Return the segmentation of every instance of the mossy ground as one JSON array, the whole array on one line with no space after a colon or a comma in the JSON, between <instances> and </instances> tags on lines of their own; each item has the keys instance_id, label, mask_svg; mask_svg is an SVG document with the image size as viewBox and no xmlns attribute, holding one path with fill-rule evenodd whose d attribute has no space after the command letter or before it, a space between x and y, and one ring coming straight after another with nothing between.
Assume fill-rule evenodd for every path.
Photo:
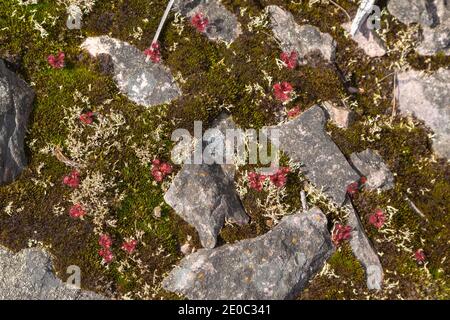
<instances>
[{"instance_id":1,"label":"mossy ground","mask_svg":"<svg viewBox=\"0 0 450 320\"><path fill-rule=\"evenodd\" d=\"M15 208L23 207L22 212L0 213L0 243L16 250L26 247L30 238L42 242L55 255L55 268L63 279L67 266L75 264L83 269L83 287L101 292L121 294L141 289L142 283L113 267L107 269L100 264L97 240L91 222L71 219L68 215L54 216L53 208L68 191L61 186L61 178L69 169L54 157L37 152L49 143L62 145L67 136L67 128L62 121L65 108L74 104L73 93L76 89L89 98L94 108L110 98L109 108L121 111L128 125L121 130L121 138L131 137L127 144L142 144L160 123L164 123L161 139L150 146L153 155L168 161L171 148L170 134L176 127L192 130L194 121L203 121L205 129L225 108L230 111L238 125L245 128L276 124L282 107L271 96L271 85L264 76L263 70L273 78L273 82L290 81L296 89L299 97L287 108L299 105L303 110L320 101L331 100L338 102L349 96L338 74L347 75L347 86L359 87L360 93L351 95L347 102L352 103L357 115L356 123L346 131L329 125L330 134L346 156L369 147L378 150L396 176L396 187L391 191L380 193L364 191L353 199L362 221L378 252L382 252L381 261L392 282L399 281L397 288L385 293L383 298L449 298L449 264L445 263L450 235L448 230L449 222L450 167L443 160L427 161L432 155L428 129L395 116L388 127L383 119L380 123L380 138L375 137L366 120L380 115L384 120L392 115L392 71L388 66L399 59L399 53L394 52L382 58L368 59L344 33L340 25L346 21L346 15L332 4L318 3L308 7L307 1L293 2L289 1L223 0L223 4L236 15L243 26L243 33L229 48L224 44L214 43L195 31L186 20L181 36L171 24L175 17L170 17L160 39L164 62L174 74L180 73L185 81L181 85L182 97L167 105L153 108L154 112L132 103L119 93L110 75L102 74L97 62L78 48L84 37L105 34L133 44L142 50L147 48L165 7L165 1L129 0L111 1L97 0L92 12L84 16L82 31L67 30L65 8L49 0L41 0L37 5L19 6L15 0L6 0L0 11L0 57L8 59L26 81L33 84L36 96L27 139L29 166L16 182L0 188L0 210L12 202ZM116 170L121 179L116 189L127 194L119 205L111 209L117 221L117 227L108 229L115 243L139 229L145 232L139 252L142 262L152 272L156 270L159 277L171 269L180 257L179 247L191 236L196 247L200 247L196 233L163 202L163 190L151 178L149 166L142 166L130 146L120 152L114 152L94 165L98 171L107 171L111 163L118 162ZM251 33L245 26L269 4L276 4L290 10L298 21L312 24L331 35L338 42L335 65L327 65L323 61L291 71L276 65L280 50L267 28L259 27ZM328 262L339 278L318 276L299 298L308 299L364 298L366 294L364 271L345 245ZM367 223L367 217L374 209L389 206L399 209L394 225L399 228L406 226L415 233L412 244L413 248L424 248L428 259L429 282L423 282L423 267L417 265L409 254L397 251L397 247L389 243L379 243L380 234ZM262 234L271 229L255 201L265 195L251 190L242 201L253 222L245 227L227 226L221 231L221 242L230 242ZM450 59L441 55L427 59L410 52L406 59L415 69L430 70L450 65ZM290 174L287 187L289 195L285 202L293 208L298 208L301 184L295 174ZM381 24L390 26L386 37L388 44L394 43L399 32L407 28L385 15ZM61 70L52 70L45 59L59 50L66 52L66 67ZM409 197L427 217L427 223L408 206L404 196ZM356 4L352 1L335 1L351 14L356 13ZM249 84L261 86L266 94L245 90ZM32 21L41 23L49 35L43 38ZM162 218L153 217L153 209L162 203ZM154 298L177 298L167 292L159 291ZM153 253L162 247L169 258L162 259ZM35 183L43 179L53 187ZM126 254L117 249L119 261ZM244 15L239 14L242 7L248 8ZM134 36L139 27L142 36ZM374 93L382 96L374 102ZM145 281L154 281L147 274Z\"/></svg>"}]
</instances>

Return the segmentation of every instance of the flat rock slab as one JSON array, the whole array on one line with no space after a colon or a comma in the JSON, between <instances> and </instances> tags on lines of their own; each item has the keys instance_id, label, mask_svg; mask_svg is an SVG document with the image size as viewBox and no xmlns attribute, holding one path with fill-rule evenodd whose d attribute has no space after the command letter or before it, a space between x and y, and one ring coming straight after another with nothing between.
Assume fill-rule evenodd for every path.
<instances>
[{"instance_id":1,"label":"flat rock slab","mask_svg":"<svg viewBox=\"0 0 450 320\"><path fill-rule=\"evenodd\" d=\"M352 38L365 53L367 55L370 57L380 57L386 54L387 50L385 45L381 38L372 30L368 29L366 23L362 23L362 24L356 34ZM346 32L350 33L352 24L349 22L342 25L342 26Z\"/></svg>"},{"instance_id":2,"label":"flat rock slab","mask_svg":"<svg viewBox=\"0 0 450 320\"><path fill-rule=\"evenodd\" d=\"M214 248L216 244L218 235L224 223L226 218L234 222L241 224L247 223L249 219L244 210L235 189L234 183L231 182L225 174L221 166L217 164L208 165L206 164L185 164L174 179L169 189L163 198L176 212L180 216L197 230L202 246L206 248Z\"/></svg>"},{"instance_id":3,"label":"flat rock slab","mask_svg":"<svg viewBox=\"0 0 450 320\"><path fill-rule=\"evenodd\" d=\"M427 75L419 71L412 70L405 72L399 73L397 77L398 83L398 103L400 112L405 115L412 114L421 120L434 131L433 144L434 151L440 156L449 159L450 157L450 71L442 68L432 74Z\"/></svg>"},{"instance_id":4,"label":"flat rock slab","mask_svg":"<svg viewBox=\"0 0 450 320\"><path fill-rule=\"evenodd\" d=\"M7 68L3 60L0 59L0 184L10 183L18 177L26 165L26 158L24 150L24 142L30 111L31 113L34 97L34 92L28 84Z\"/></svg>"},{"instance_id":5,"label":"flat rock slab","mask_svg":"<svg viewBox=\"0 0 450 320\"><path fill-rule=\"evenodd\" d=\"M337 204L342 205L346 198L347 185L359 180L359 176L349 164L343 154L325 131L326 116L323 109L316 105L307 110L296 118L280 125L268 128L279 130L279 140L280 144L279 148L286 153L294 161L300 162L304 165L302 169L309 180L319 188L323 188L323 192L330 196Z\"/></svg>"},{"instance_id":6,"label":"flat rock slab","mask_svg":"<svg viewBox=\"0 0 450 320\"><path fill-rule=\"evenodd\" d=\"M361 174L367 178L366 188L370 190L379 189L384 190L388 190L394 187L394 177L390 170L384 162L381 156L375 151L371 149L367 149L363 151L358 153L355 152L349 156L353 165Z\"/></svg>"},{"instance_id":7,"label":"flat rock slab","mask_svg":"<svg viewBox=\"0 0 450 320\"><path fill-rule=\"evenodd\" d=\"M226 219L239 224L247 224L249 219L236 192L234 183L235 165L226 163L225 158L219 159L218 163L206 164L196 164L193 155L193 150L189 150L189 163L184 159L183 167L174 179L163 199L187 222L193 226L198 232L202 246L206 248L215 248L218 235ZM235 124L230 116L222 113L214 122L212 126L208 140L204 141L201 147L204 155L207 145L225 144L226 129L236 129ZM185 141L181 141L175 148L185 148L179 145ZM196 147L200 148L198 142Z\"/></svg>"},{"instance_id":8,"label":"flat rock slab","mask_svg":"<svg viewBox=\"0 0 450 320\"><path fill-rule=\"evenodd\" d=\"M12 252L0 246L0 300L102 300L106 298L90 291L84 291L69 286L56 277L52 271L53 268L50 255L42 249L38 248L25 249L15 254Z\"/></svg>"},{"instance_id":9,"label":"flat rock slab","mask_svg":"<svg viewBox=\"0 0 450 320\"><path fill-rule=\"evenodd\" d=\"M207 18L209 23L207 24L204 34L211 40L216 41L220 40L229 43L233 42L242 32L241 27L236 16L229 11L217 0L175 0L174 9L190 20L194 16L198 13L202 13Z\"/></svg>"},{"instance_id":10,"label":"flat rock slab","mask_svg":"<svg viewBox=\"0 0 450 320\"><path fill-rule=\"evenodd\" d=\"M399 21L405 24L418 23L424 26L432 26L434 21L432 13L429 11L427 2L430 2L427 0L389 0L387 7L389 13L396 17Z\"/></svg>"},{"instance_id":11,"label":"flat rock slab","mask_svg":"<svg viewBox=\"0 0 450 320\"><path fill-rule=\"evenodd\" d=\"M435 22L433 26L423 26L422 35L423 38L420 44L416 49L419 54L427 56L434 55L440 52L444 53L446 55L450 55L450 1L437 0L430 2L429 6L433 13Z\"/></svg>"},{"instance_id":12,"label":"flat rock slab","mask_svg":"<svg viewBox=\"0 0 450 320\"><path fill-rule=\"evenodd\" d=\"M344 106L339 106L330 101L323 101L322 105L331 121L337 126L341 128L347 128L353 123L355 114L352 110Z\"/></svg>"},{"instance_id":13,"label":"flat rock slab","mask_svg":"<svg viewBox=\"0 0 450 320\"><path fill-rule=\"evenodd\" d=\"M283 218L280 224L266 234L253 239L243 240L233 244L228 244L215 249L202 249L184 258L178 266L163 280L163 287L168 290L182 294L191 299L265 299L292 299L296 297L315 273L321 269L325 261L330 257L334 250L327 227L327 220L324 214L316 207L308 211Z\"/></svg>"},{"instance_id":14,"label":"flat rock slab","mask_svg":"<svg viewBox=\"0 0 450 320\"><path fill-rule=\"evenodd\" d=\"M120 91L128 97L132 101L136 103L147 107L167 103L180 96L181 92L169 70L160 63L147 62L145 54L137 48L126 42L106 36L87 38L80 47L90 52L88 53L95 57L102 54L106 54L111 56L114 67L114 78Z\"/></svg>"},{"instance_id":15,"label":"flat rock slab","mask_svg":"<svg viewBox=\"0 0 450 320\"><path fill-rule=\"evenodd\" d=\"M366 283L369 290L380 290L382 286L384 274L381 263L377 254L366 234L362 225L358 214L351 203L345 205L348 212L347 224L352 228L351 235L349 242L355 256L365 269L366 273Z\"/></svg>"},{"instance_id":16,"label":"flat rock slab","mask_svg":"<svg viewBox=\"0 0 450 320\"><path fill-rule=\"evenodd\" d=\"M317 27L309 25L298 25L290 12L284 10L280 7L275 5L271 5L267 7L267 9L270 16L272 30L276 39L280 42L282 51L288 52L297 51L299 58L299 63L305 65L307 58L317 53L321 55L323 59L329 62L333 61L335 57L336 43L330 34L320 32L320 31Z\"/></svg>"},{"instance_id":17,"label":"flat rock slab","mask_svg":"<svg viewBox=\"0 0 450 320\"><path fill-rule=\"evenodd\" d=\"M373 290L381 287L382 276L377 278L371 277L371 272L375 269L382 274L382 269L378 257L364 231L357 213L352 206L348 205L347 188L349 184L359 180L360 176L350 165L339 149L325 131L326 116L323 109L316 105L307 110L296 118L288 122L271 128L272 129L279 128L280 144L279 148L287 154L292 160L304 164L301 168L309 180L340 206L349 206L348 224L352 227L352 234L351 247L356 257L366 269L368 287Z\"/></svg>"}]
</instances>

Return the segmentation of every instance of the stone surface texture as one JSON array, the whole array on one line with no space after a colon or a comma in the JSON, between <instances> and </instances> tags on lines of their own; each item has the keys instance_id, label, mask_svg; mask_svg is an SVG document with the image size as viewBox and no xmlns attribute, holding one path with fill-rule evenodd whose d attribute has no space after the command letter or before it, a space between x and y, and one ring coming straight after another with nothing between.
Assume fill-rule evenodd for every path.
<instances>
[{"instance_id":1,"label":"stone surface texture","mask_svg":"<svg viewBox=\"0 0 450 320\"><path fill-rule=\"evenodd\" d=\"M307 58L315 54L319 53L323 59L329 62L334 61L335 56L336 44L334 40L329 34L321 32L317 27L309 25L298 25L290 12L284 10L278 6L271 5L267 7L267 9L270 16L271 25L275 38L280 42L282 51L288 52L297 51L300 64L306 64Z\"/></svg>"},{"instance_id":2,"label":"stone surface texture","mask_svg":"<svg viewBox=\"0 0 450 320\"><path fill-rule=\"evenodd\" d=\"M53 269L50 255L42 249L38 248L31 248L22 250L18 253L14 253L0 246L0 300L103 300L107 298L92 292L78 289L66 284L56 277L52 271Z\"/></svg>"},{"instance_id":3,"label":"stone surface texture","mask_svg":"<svg viewBox=\"0 0 450 320\"><path fill-rule=\"evenodd\" d=\"M0 59L0 185L14 181L26 166L26 157L24 147L24 141L26 133L29 116L32 109L34 97L34 93L30 86L16 74L8 69L4 61Z\"/></svg>"},{"instance_id":4,"label":"stone surface texture","mask_svg":"<svg viewBox=\"0 0 450 320\"><path fill-rule=\"evenodd\" d=\"M181 92L169 70L160 63L154 63L151 61L146 61L146 55L137 48L130 44L107 36L102 36L98 37L89 37L82 43L81 47L89 52L89 54L95 57L104 54L111 56L114 67L113 75L119 89L124 94L132 101L136 103L147 107L167 103L180 96Z\"/></svg>"},{"instance_id":5,"label":"stone surface texture","mask_svg":"<svg viewBox=\"0 0 450 320\"><path fill-rule=\"evenodd\" d=\"M428 75L419 71L411 70L399 73L397 77L398 85L397 93L398 105L400 112L404 115L412 114L421 120L434 131L433 142L433 148L437 155L450 159L450 70L441 68L433 73Z\"/></svg>"},{"instance_id":6,"label":"stone surface texture","mask_svg":"<svg viewBox=\"0 0 450 320\"><path fill-rule=\"evenodd\" d=\"M235 300L246 299L294 299L306 285L309 279L322 268L324 263L334 250L327 227L327 220L324 214L316 207L306 212L284 217L280 224L264 235L213 249L202 249L184 258L178 267L173 270L163 282L164 288L184 295L190 299L231 299Z\"/></svg>"},{"instance_id":7,"label":"stone surface texture","mask_svg":"<svg viewBox=\"0 0 450 320\"><path fill-rule=\"evenodd\" d=\"M375 150L367 149L361 152L351 154L350 158L353 165L361 174L367 178L366 187L367 189L372 190L376 189L387 190L394 188L394 177L393 175L379 154Z\"/></svg>"},{"instance_id":8,"label":"stone surface texture","mask_svg":"<svg viewBox=\"0 0 450 320\"><path fill-rule=\"evenodd\" d=\"M173 8L189 19L190 19L199 12L208 19L208 25L206 26L205 33L210 40L216 41L220 40L229 43L233 42L242 32L240 23L238 21L236 16L225 8L218 0L176 0Z\"/></svg>"}]
</instances>

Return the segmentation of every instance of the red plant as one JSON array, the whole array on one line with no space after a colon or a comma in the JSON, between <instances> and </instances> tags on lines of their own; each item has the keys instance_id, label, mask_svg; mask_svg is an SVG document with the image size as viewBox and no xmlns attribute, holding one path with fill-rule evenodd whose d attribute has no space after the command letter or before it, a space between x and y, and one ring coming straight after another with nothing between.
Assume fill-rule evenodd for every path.
<instances>
[{"instance_id":1,"label":"red plant","mask_svg":"<svg viewBox=\"0 0 450 320\"><path fill-rule=\"evenodd\" d=\"M170 174L171 172L172 174L172 166L170 164L166 163L162 163L159 168L162 173L166 175Z\"/></svg>"},{"instance_id":2,"label":"red plant","mask_svg":"<svg viewBox=\"0 0 450 320\"><path fill-rule=\"evenodd\" d=\"M159 43L155 42L153 43L152 43L150 47L144 51L144 54L150 58L152 62L157 63L159 63L161 60L160 46Z\"/></svg>"},{"instance_id":3,"label":"red plant","mask_svg":"<svg viewBox=\"0 0 450 320\"><path fill-rule=\"evenodd\" d=\"M93 123L93 118L94 114L91 110L80 115L79 120L84 123L89 125Z\"/></svg>"},{"instance_id":4,"label":"red plant","mask_svg":"<svg viewBox=\"0 0 450 320\"><path fill-rule=\"evenodd\" d=\"M161 162L159 159L152 160L152 164L151 173L153 177L157 182L161 182L166 176L170 174L173 170L172 166L170 164Z\"/></svg>"},{"instance_id":5,"label":"red plant","mask_svg":"<svg viewBox=\"0 0 450 320\"><path fill-rule=\"evenodd\" d=\"M369 216L369 223L371 224L378 229L380 229L384 224L386 219L384 214L382 210L381 209L377 209L373 214Z\"/></svg>"},{"instance_id":6,"label":"red plant","mask_svg":"<svg viewBox=\"0 0 450 320\"><path fill-rule=\"evenodd\" d=\"M197 12L191 19L191 22L194 27L200 32L204 32L209 23L209 22L208 18L204 16L201 12Z\"/></svg>"},{"instance_id":7,"label":"red plant","mask_svg":"<svg viewBox=\"0 0 450 320\"><path fill-rule=\"evenodd\" d=\"M359 186L358 182L354 182L349 185L348 185L347 189L347 193L351 196L355 194L359 191Z\"/></svg>"},{"instance_id":8,"label":"red plant","mask_svg":"<svg viewBox=\"0 0 450 320\"><path fill-rule=\"evenodd\" d=\"M282 187L286 184L287 180L287 175L290 171L291 170L287 167L283 167L283 168L278 169L276 173L269 176L270 181L276 186L280 188L281 187Z\"/></svg>"},{"instance_id":9,"label":"red plant","mask_svg":"<svg viewBox=\"0 0 450 320\"><path fill-rule=\"evenodd\" d=\"M351 237L351 232L352 228L349 226L344 226L340 224L336 224L332 234L332 239L333 243L337 246L340 246L345 240L349 240Z\"/></svg>"},{"instance_id":10,"label":"red plant","mask_svg":"<svg viewBox=\"0 0 450 320\"><path fill-rule=\"evenodd\" d=\"M104 234L100 236L99 241L99 245L103 247L105 249L109 249L111 247L112 243L112 241L108 234Z\"/></svg>"},{"instance_id":11,"label":"red plant","mask_svg":"<svg viewBox=\"0 0 450 320\"><path fill-rule=\"evenodd\" d=\"M81 204L74 204L69 210L69 215L73 218L82 218L86 213L86 212L82 206Z\"/></svg>"},{"instance_id":12,"label":"red plant","mask_svg":"<svg viewBox=\"0 0 450 320\"><path fill-rule=\"evenodd\" d=\"M287 112L288 117L291 118L297 117L300 113L300 111L301 111L299 106L297 106L291 109Z\"/></svg>"},{"instance_id":13,"label":"red plant","mask_svg":"<svg viewBox=\"0 0 450 320\"><path fill-rule=\"evenodd\" d=\"M420 264L424 263L426 261L426 257L424 252L423 249L419 249L414 253L414 257L416 261Z\"/></svg>"},{"instance_id":14,"label":"red plant","mask_svg":"<svg viewBox=\"0 0 450 320\"><path fill-rule=\"evenodd\" d=\"M295 69L297 67L298 59L298 54L295 50L289 53L287 52L282 52L280 56L281 59L287 68L291 69Z\"/></svg>"},{"instance_id":15,"label":"red plant","mask_svg":"<svg viewBox=\"0 0 450 320\"><path fill-rule=\"evenodd\" d=\"M99 237L99 245L103 248L99 250L99 254L103 259L104 263L109 263L113 260L114 256L111 250L112 241L109 235L105 234L104 234Z\"/></svg>"},{"instance_id":16,"label":"red plant","mask_svg":"<svg viewBox=\"0 0 450 320\"><path fill-rule=\"evenodd\" d=\"M72 188L77 188L79 185L80 181L79 177L79 173L77 170L73 170L69 175L65 176L64 175L63 182L64 184Z\"/></svg>"},{"instance_id":17,"label":"red plant","mask_svg":"<svg viewBox=\"0 0 450 320\"><path fill-rule=\"evenodd\" d=\"M352 196L358 192L363 185L367 182L367 178L364 176L362 176L359 180L352 183L347 186L347 190L346 190L349 195Z\"/></svg>"},{"instance_id":18,"label":"red plant","mask_svg":"<svg viewBox=\"0 0 450 320\"><path fill-rule=\"evenodd\" d=\"M274 90L274 94L276 98L277 99L284 102L289 100L291 98L291 94L293 89L292 85L288 82L281 82L283 83L278 83L274 84L273 88Z\"/></svg>"},{"instance_id":19,"label":"red plant","mask_svg":"<svg viewBox=\"0 0 450 320\"><path fill-rule=\"evenodd\" d=\"M125 251L130 254L134 252L135 248L136 248L137 242L136 240L131 240L127 242L125 242L123 243L121 248Z\"/></svg>"},{"instance_id":20,"label":"red plant","mask_svg":"<svg viewBox=\"0 0 450 320\"><path fill-rule=\"evenodd\" d=\"M262 183L264 182L267 177L258 173L254 172L249 172L248 175L249 184L250 188L255 189L253 190L261 191L263 187Z\"/></svg>"},{"instance_id":21,"label":"red plant","mask_svg":"<svg viewBox=\"0 0 450 320\"><path fill-rule=\"evenodd\" d=\"M51 66L56 69L60 69L64 67L65 63L64 64L65 55L63 52L59 52L56 56L53 55L49 55L47 59L47 60L50 65Z\"/></svg>"},{"instance_id":22,"label":"red plant","mask_svg":"<svg viewBox=\"0 0 450 320\"><path fill-rule=\"evenodd\" d=\"M104 262L108 264L113 260L114 256L111 250L107 248L103 248L99 250L99 254L103 259Z\"/></svg>"}]
</instances>

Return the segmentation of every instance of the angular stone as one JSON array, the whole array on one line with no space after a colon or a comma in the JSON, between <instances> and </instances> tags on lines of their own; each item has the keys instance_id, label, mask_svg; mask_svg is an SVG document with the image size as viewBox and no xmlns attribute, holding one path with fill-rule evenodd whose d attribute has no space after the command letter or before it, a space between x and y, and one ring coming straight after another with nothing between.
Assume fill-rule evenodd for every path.
<instances>
[{"instance_id":1,"label":"angular stone","mask_svg":"<svg viewBox=\"0 0 450 320\"><path fill-rule=\"evenodd\" d=\"M323 57L323 59L329 62L333 61L335 57L336 43L332 37L326 33L322 33L317 27L309 25L298 25L295 20L292 14L275 5L270 5L267 8L271 21L271 26L276 39L281 43L281 49L286 52L298 51L300 65L305 63L304 59L306 59L313 54L318 53Z\"/></svg>"},{"instance_id":2,"label":"angular stone","mask_svg":"<svg viewBox=\"0 0 450 320\"><path fill-rule=\"evenodd\" d=\"M420 44L416 49L417 53L424 56L428 56L435 55L441 52L446 56L450 55L450 23L445 24L432 28L424 27L422 35L423 39Z\"/></svg>"},{"instance_id":3,"label":"angular stone","mask_svg":"<svg viewBox=\"0 0 450 320\"><path fill-rule=\"evenodd\" d=\"M191 150L189 150L191 164L185 163L180 171L174 179L163 199L187 222L196 228L200 238L202 246L206 248L215 248L218 234L223 226L225 219L241 224L248 224L248 218L236 192L234 183L235 165L226 163L225 158L218 159L218 163L206 164L204 158L202 164L196 164ZM210 132L208 139L204 144L203 154L206 154L205 150L207 146L212 144L216 146L221 143L224 147L226 129L237 129L231 117L222 114L213 124L212 129L204 133ZM187 146L179 146L186 141L181 141L173 149L183 149Z\"/></svg>"},{"instance_id":4,"label":"angular stone","mask_svg":"<svg viewBox=\"0 0 450 320\"><path fill-rule=\"evenodd\" d=\"M272 129L279 128L280 144L279 148L283 151L293 160L303 164L302 169L308 179L319 188L336 203L341 206L349 206L348 224L352 227L352 239L350 243L356 257L366 269L368 287L376 289L381 286L382 276L382 269L378 257L364 231L360 223L358 215L351 205L347 205L348 199L346 195L348 185L358 180L360 176L350 165L339 149L327 134L324 129L326 119L323 109L316 105L305 111L298 117L286 123L270 128ZM381 278L377 276L381 273Z\"/></svg>"},{"instance_id":5,"label":"angular stone","mask_svg":"<svg viewBox=\"0 0 450 320\"><path fill-rule=\"evenodd\" d=\"M427 9L427 0L389 0L387 7L389 12L394 16L401 22L405 24L418 23L424 26L432 26L434 21L433 16Z\"/></svg>"},{"instance_id":6,"label":"angular stone","mask_svg":"<svg viewBox=\"0 0 450 320\"><path fill-rule=\"evenodd\" d=\"M316 105L307 110L296 118L286 123L269 128L272 129L279 129L279 140L280 144L279 148L283 151L294 161L300 162L304 165L302 169L309 180L319 188L323 188L323 192L330 196L333 201L340 205L345 202L347 186L353 182L358 181L359 176L349 164L344 156L336 145L325 131L326 116L323 109Z\"/></svg>"},{"instance_id":7,"label":"angular stone","mask_svg":"<svg viewBox=\"0 0 450 320\"><path fill-rule=\"evenodd\" d=\"M206 248L214 248L216 244L217 238L226 218L227 218L237 223L244 224L248 222L248 217L245 212L238 196L235 191L234 183L230 182L226 176L220 165L216 164L209 165L205 164L185 164L174 179L169 189L164 197L165 201L187 222L195 227L199 235L202 246Z\"/></svg>"},{"instance_id":8,"label":"angular stone","mask_svg":"<svg viewBox=\"0 0 450 320\"><path fill-rule=\"evenodd\" d=\"M107 54L111 56L114 66L114 78L120 91L128 97L132 101L136 103L147 107L167 103L181 95L181 91L176 83L169 70L160 63L147 62L145 54L135 47L126 42L115 39L108 36L101 36L99 37L89 37L82 43L81 47L89 52L89 54L95 57L102 54Z\"/></svg>"},{"instance_id":9,"label":"angular stone","mask_svg":"<svg viewBox=\"0 0 450 320\"><path fill-rule=\"evenodd\" d=\"M206 36L211 40L216 41L221 40L231 44L242 32L240 23L238 21L236 16L229 11L217 0L175 0L174 9L190 20L194 16L198 13L201 13L208 18L208 24L205 30Z\"/></svg>"},{"instance_id":10,"label":"angular stone","mask_svg":"<svg viewBox=\"0 0 450 320\"><path fill-rule=\"evenodd\" d=\"M34 92L26 83L14 73L7 68L3 60L0 60L0 184L10 183L18 177L26 165L26 158L24 148L24 140L27 128L29 115L31 111L34 98Z\"/></svg>"},{"instance_id":11,"label":"angular stone","mask_svg":"<svg viewBox=\"0 0 450 320\"><path fill-rule=\"evenodd\" d=\"M366 281L368 289L375 290L381 290L383 279L383 269L378 256L366 234L360 220L359 216L350 202L345 205L349 214L347 218L347 224L352 228L351 235L349 242L355 257L360 261L366 272Z\"/></svg>"},{"instance_id":12,"label":"angular stone","mask_svg":"<svg viewBox=\"0 0 450 320\"><path fill-rule=\"evenodd\" d=\"M366 23L363 23L357 32L352 38L365 53L367 55L370 57L380 57L386 54L387 50L385 45L382 39L372 30L368 29ZM349 33L351 29L351 21L342 25L343 28Z\"/></svg>"},{"instance_id":13,"label":"angular stone","mask_svg":"<svg viewBox=\"0 0 450 320\"><path fill-rule=\"evenodd\" d=\"M430 6L434 15L436 23L433 27L423 26L422 35L422 40L420 44L416 49L419 54L427 56L436 54L440 52L444 53L446 55L450 55L450 2L441 0L436 0L430 3Z\"/></svg>"},{"instance_id":14,"label":"angular stone","mask_svg":"<svg viewBox=\"0 0 450 320\"><path fill-rule=\"evenodd\" d=\"M394 178L391 172L379 154L375 150L367 149L361 152L351 154L350 158L353 165L361 174L367 178L367 181L365 185L367 189L371 190L378 189L384 190L388 190L394 187Z\"/></svg>"},{"instance_id":15,"label":"angular stone","mask_svg":"<svg viewBox=\"0 0 450 320\"><path fill-rule=\"evenodd\" d=\"M102 300L107 298L90 291L85 291L69 286L56 277L52 271L53 267L50 255L45 251L39 248L35 248L25 249L15 254L8 250L0 246L0 300L76 300L80 299L87 300Z\"/></svg>"},{"instance_id":16,"label":"angular stone","mask_svg":"<svg viewBox=\"0 0 450 320\"><path fill-rule=\"evenodd\" d=\"M397 77L398 83L398 106L401 113L405 115L412 114L421 120L434 131L433 142L433 149L440 157L450 158L450 94L450 71L443 68L441 68L430 75L414 70L410 70L406 72L399 73Z\"/></svg>"},{"instance_id":17,"label":"angular stone","mask_svg":"<svg viewBox=\"0 0 450 320\"><path fill-rule=\"evenodd\" d=\"M182 294L191 299L265 299L294 299L330 256L334 250L327 227L327 220L324 214L316 207L306 212L284 217L280 224L264 235L251 239L243 240L233 244L229 244L213 249L202 249L184 258L178 266L163 280L163 287L168 290Z\"/></svg>"},{"instance_id":18,"label":"angular stone","mask_svg":"<svg viewBox=\"0 0 450 320\"><path fill-rule=\"evenodd\" d=\"M346 107L341 106L337 106L331 102L327 101L322 103L322 105L325 109L326 110L329 117L334 124L341 128L347 128L352 124L354 117L354 112L350 109Z\"/></svg>"}]
</instances>

